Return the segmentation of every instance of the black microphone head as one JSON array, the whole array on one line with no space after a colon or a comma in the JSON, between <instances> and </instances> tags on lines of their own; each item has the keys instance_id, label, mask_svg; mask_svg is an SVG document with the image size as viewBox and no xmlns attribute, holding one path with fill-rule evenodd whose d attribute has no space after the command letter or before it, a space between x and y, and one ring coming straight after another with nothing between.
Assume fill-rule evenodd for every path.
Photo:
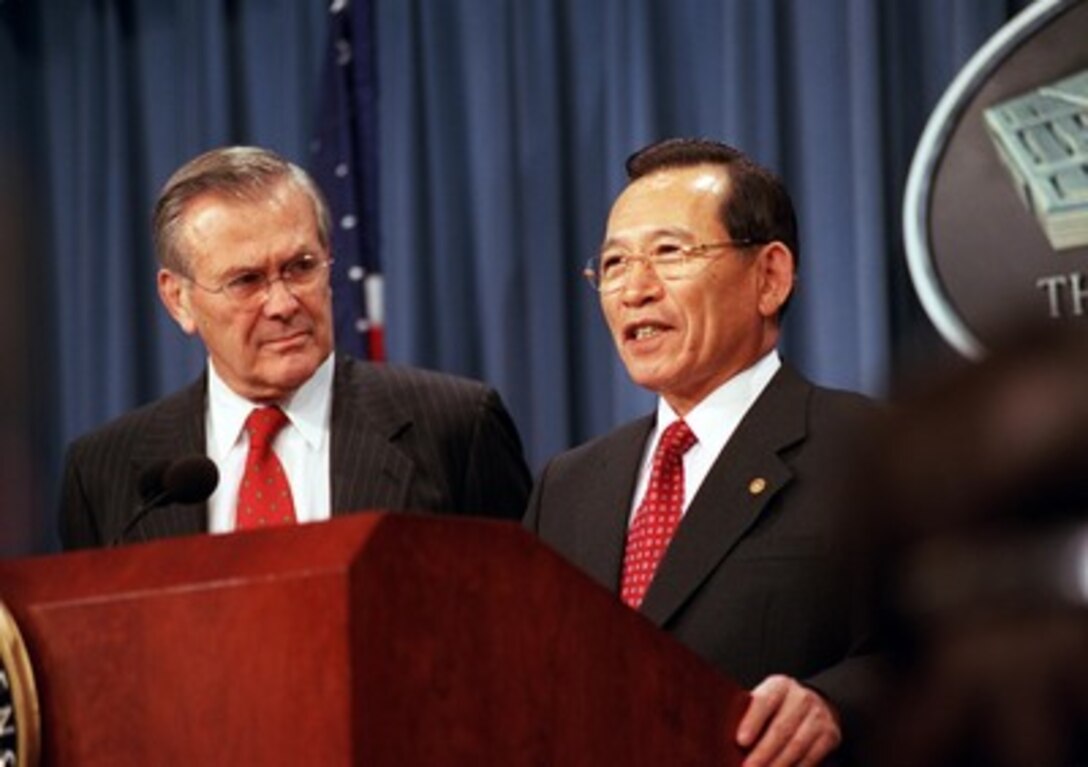
<instances>
[{"instance_id":1,"label":"black microphone head","mask_svg":"<svg viewBox=\"0 0 1088 767\"><path fill-rule=\"evenodd\" d=\"M188 503L202 502L210 496L218 484L219 474L215 463L204 455L191 455L174 460L165 470L162 477L162 485L169 502Z\"/></svg>"},{"instance_id":2,"label":"black microphone head","mask_svg":"<svg viewBox=\"0 0 1088 767\"><path fill-rule=\"evenodd\" d=\"M219 474L215 463L203 455L195 454L172 460L158 460L150 462L141 472L138 478L138 489L142 502L136 512L126 523L118 534L110 540L109 546L115 546L125 542L130 532L151 512L170 503L195 503L204 501L212 494L218 483Z\"/></svg>"},{"instance_id":3,"label":"black microphone head","mask_svg":"<svg viewBox=\"0 0 1088 767\"><path fill-rule=\"evenodd\" d=\"M164 476L171 463L170 459L159 459L148 464L141 472L138 479L138 491L141 499L144 503L151 502L163 495L164 491Z\"/></svg>"}]
</instances>

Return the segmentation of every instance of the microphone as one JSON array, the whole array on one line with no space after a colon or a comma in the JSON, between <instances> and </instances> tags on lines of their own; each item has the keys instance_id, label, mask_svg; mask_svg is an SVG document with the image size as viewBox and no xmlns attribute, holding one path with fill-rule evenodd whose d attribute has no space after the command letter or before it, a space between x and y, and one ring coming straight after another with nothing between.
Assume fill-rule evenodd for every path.
<instances>
[{"instance_id":1,"label":"microphone","mask_svg":"<svg viewBox=\"0 0 1088 767\"><path fill-rule=\"evenodd\" d=\"M160 459L148 465L138 477L138 492L142 502L141 505L154 499L164 491L164 477L166 471L173 462L169 459Z\"/></svg>"},{"instance_id":2,"label":"microphone","mask_svg":"<svg viewBox=\"0 0 1088 767\"><path fill-rule=\"evenodd\" d=\"M218 483L219 475L216 464L204 455L195 454L172 460L158 460L148 465L138 478L138 489L143 502L118 535L113 540L110 545L115 546L124 541L133 528L154 509L173 503L191 504L205 501L214 491Z\"/></svg>"}]
</instances>

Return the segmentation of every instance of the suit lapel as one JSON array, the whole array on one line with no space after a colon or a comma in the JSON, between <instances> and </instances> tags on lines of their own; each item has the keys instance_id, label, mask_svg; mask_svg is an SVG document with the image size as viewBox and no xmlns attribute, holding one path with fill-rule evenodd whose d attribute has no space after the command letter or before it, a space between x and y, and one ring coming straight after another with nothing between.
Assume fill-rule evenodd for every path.
<instances>
[{"instance_id":1,"label":"suit lapel","mask_svg":"<svg viewBox=\"0 0 1088 767\"><path fill-rule=\"evenodd\" d=\"M141 476L148 466L159 461L172 461L192 454L206 454L205 425L205 412L207 384L205 375L172 398L165 401L146 431L141 437L132 464L131 487L138 488ZM138 524L129 536L130 540L149 539L207 532L207 503L185 505L171 504L151 512ZM144 501L138 499L137 506Z\"/></svg>"},{"instance_id":2,"label":"suit lapel","mask_svg":"<svg viewBox=\"0 0 1088 767\"><path fill-rule=\"evenodd\" d=\"M750 409L714 464L684 517L646 594L640 610L658 625L663 625L676 613L757 521L768 504L792 479L792 471L779 455L783 449L804 439L808 396L812 387L790 368L783 366Z\"/></svg>"},{"instance_id":3,"label":"suit lapel","mask_svg":"<svg viewBox=\"0 0 1088 767\"><path fill-rule=\"evenodd\" d=\"M334 515L366 509L404 509L408 504L412 477L415 470L414 461L395 443L412 430L412 419L368 366L345 357L338 357L334 380L331 426L330 462L332 509Z\"/></svg>"},{"instance_id":4,"label":"suit lapel","mask_svg":"<svg viewBox=\"0 0 1088 767\"><path fill-rule=\"evenodd\" d=\"M600 583L618 593L631 503L646 442L654 423L654 416L647 416L624 427L607 439L595 453L594 466L592 470L593 486L583 489L590 501L585 508L603 509L604 513L577 514L578 536L577 562Z\"/></svg>"}]
</instances>

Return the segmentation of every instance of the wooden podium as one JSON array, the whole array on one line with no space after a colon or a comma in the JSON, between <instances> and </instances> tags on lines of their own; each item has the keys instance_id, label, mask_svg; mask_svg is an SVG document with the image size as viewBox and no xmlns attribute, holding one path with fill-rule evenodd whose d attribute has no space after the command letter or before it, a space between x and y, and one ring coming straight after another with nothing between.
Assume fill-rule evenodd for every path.
<instances>
[{"instance_id":1,"label":"wooden podium","mask_svg":"<svg viewBox=\"0 0 1088 767\"><path fill-rule=\"evenodd\" d=\"M678 765L739 764L741 754L731 739L748 694L511 523L398 514L362 513L324 523L223 536L196 536L104 550L0 562L0 597L16 619L31 658L41 710L43 765L87 765Z\"/></svg>"}]
</instances>

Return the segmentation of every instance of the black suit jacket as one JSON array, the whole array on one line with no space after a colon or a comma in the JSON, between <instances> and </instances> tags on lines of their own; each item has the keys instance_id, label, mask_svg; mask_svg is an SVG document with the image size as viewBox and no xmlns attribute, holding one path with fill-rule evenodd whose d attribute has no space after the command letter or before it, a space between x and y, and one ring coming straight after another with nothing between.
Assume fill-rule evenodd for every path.
<instances>
[{"instance_id":1,"label":"black suit jacket","mask_svg":"<svg viewBox=\"0 0 1088 767\"><path fill-rule=\"evenodd\" d=\"M873 411L872 402L858 395L815 387L784 364L753 405L711 469L687 511L645 596L640 612L730 676L749 688L774 672L803 679L831 699L849 721L868 700L872 660L868 656L869 628L854 576L838 481L843 475L845 450L842 438ZM655 419L650 415L555 458L544 469L534 489L525 519L526 526L608 589L618 593L629 513L642 456Z\"/></svg>"},{"instance_id":2,"label":"black suit jacket","mask_svg":"<svg viewBox=\"0 0 1088 767\"><path fill-rule=\"evenodd\" d=\"M531 481L515 426L495 391L475 381L410 368L366 363L338 356L334 372L330 456L332 514L364 510L419 510L515 518L523 511ZM206 376L178 393L134 411L73 442L67 452L60 519L61 537L65 549L105 545L117 539L140 505L138 480L151 463L205 452ZM204 532L207 528L207 504L169 505L148 514L124 539L132 541Z\"/></svg>"}]
</instances>

